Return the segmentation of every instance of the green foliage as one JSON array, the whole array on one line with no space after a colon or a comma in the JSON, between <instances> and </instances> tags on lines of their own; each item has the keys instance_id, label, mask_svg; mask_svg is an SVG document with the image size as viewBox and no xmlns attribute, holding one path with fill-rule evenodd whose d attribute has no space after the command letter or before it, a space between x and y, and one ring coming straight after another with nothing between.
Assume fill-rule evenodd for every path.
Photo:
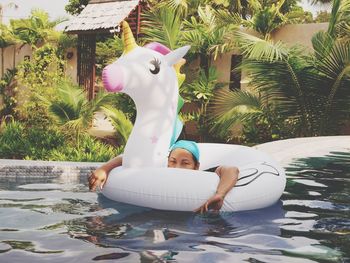
<instances>
[{"instance_id":1,"label":"green foliage","mask_svg":"<svg viewBox=\"0 0 350 263\"><path fill-rule=\"evenodd\" d=\"M254 8L254 11L251 19L246 21L245 25L253 29L257 32L261 34L265 39L269 39L272 32L276 29L282 26L288 22L287 16L280 11L285 1L284 0L280 0L275 3L270 2L268 5L260 3Z\"/></svg>"},{"instance_id":2,"label":"green foliage","mask_svg":"<svg viewBox=\"0 0 350 263\"><path fill-rule=\"evenodd\" d=\"M67 12L72 15L76 15L80 14L80 13L89 2L89 0L69 0L69 2L65 7L66 12Z\"/></svg>"},{"instance_id":3,"label":"green foliage","mask_svg":"<svg viewBox=\"0 0 350 263\"><path fill-rule=\"evenodd\" d=\"M286 15L286 16L288 20L288 23L294 23L303 24L310 23L314 23L313 17L312 13L308 11L304 11L302 7L296 6Z\"/></svg>"},{"instance_id":4,"label":"green foliage","mask_svg":"<svg viewBox=\"0 0 350 263\"><path fill-rule=\"evenodd\" d=\"M94 139L86 134L80 137L79 148L76 147L77 142L69 139L56 129L50 128L27 127L22 123L13 121L6 124L4 122L0 128L0 158L11 159L51 160L54 161L83 161L100 162L107 161L121 153L123 149L122 147L116 148L112 147Z\"/></svg>"},{"instance_id":5,"label":"green foliage","mask_svg":"<svg viewBox=\"0 0 350 263\"><path fill-rule=\"evenodd\" d=\"M179 40L180 40L182 25L182 17L175 10L164 7L159 9L152 9L147 13L145 14L145 18L142 29L145 36L145 40L149 42L158 42L165 45L171 49L177 49L180 45Z\"/></svg>"},{"instance_id":6,"label":"green foliage","mask_svg":"<svg viewBox=\"0 0 350 263\"><path fill-rule=\"evenodd\" d=\"M0 158L9 159L22 159L27 155L28 143L26 139L23 135L25 131L25 129L23 125L17 122L11 122L6 125L4 121L1 126L0 135Z\"/></svg>"},{"instance_id":7,"label":"green foliage","mask_svg":"<svg viewBox=\"0 0 350 263\"><path fill-rule=\"evenodd\" d=\"M315 17L315 22L320 23L329 22L330 20L330 16L331 14L327 11L319 11L317 14L316 19Z\"/></svg>"},{"instance_id":8,"label":"green foliage","mask_svg":"<svg viewBox=\"0 0 350 263\"><path fill-rule=\"evenodd\" d=\"M112 107L102 107L103 111L111 122L117 132L117 137L119 144L124 145L125 145L130 134L133 128L133 124L132 123L126 116L123 112Z\"/></svg>"},{"instance_id":9,"label":"green foliage","mask_svg":"<svg viewBox=\"0 0 350 263\"><path fill-rule=\"evenodd\" d=\"M136 108L133 100L127 95L123 93L116 93L111 96L113 96L113 100L112 98L114 108L121 110L132 123L134 123L136 119Z\"/></svg>"},{"instance_id":10,"label":"green foliage","mask_svg":"<svg viewBox=\"0 0 350 263\"><path fill-rule=\"evenodd\" d=\"M90 136L85 134L78 139L81 140L77 143L80 145L78 148L73 144L65 145L57 149L52 150L49 155L47 159L58 161L69 161L92 162L104 162L109 160L122 153L123 147L115 148L98 141Z\"/></svg>"},{"instance_id":11,"label":"green foliage","mask_svg":"<svg viewBox=\"0 0 350 263\"><path fill-rule=\"evenodd\" d=\"M264 141L270 139L300 136L330 135L339 134L343 126L350 118L350 41L344 41L344 35L338 24L344 22L344 16L341 8L340 1L336 0L332 13L331 21L327 32L319 32L313 37L312 41L315 53L309 53L297 46L287 48L278 44L273 44L266 40L255 39L250 36L240 33L238 40L241 49L246 58L242 66L248 74L252 91L248 92L241 91L220 93L215 102L215 109L217 113L217 121L226 128L238 122L243 123L245 135L250 140L254 139Z\"/></svg>"},{"instance_id":12,"label":"green foliage","mask_svg":"<svg viewBox=\"0 0 350 263\"><path fill-rule=\"evenodd\" d=\"M122 39L116 36L112 37L114 38L109 38L101 40L96 43L96 69L97 75L101 75L103 68L114 61L118 57L122 54L123 50L123 44Z\"/></svg>"},{"instance_id":13,"label":"green foliage","mask_svg":"<svg viewBox=\"0 0 350 263\"><path fill-rule=\"evenodd\" d=\"M48 13L42 10L38 9L33 9L29 18L25 19L10 20L10 25L14 33L18 39L25 43L32 45L36 45L40 43L51 41L55 42L58 40L60 33L54 30L55 26L66 19L59 19L52 21L50 21Z\"/></svg>"},{"instance_id":14,"label":"green foliage","mask_svg":"<svg viewBox=\"0 0 350 263\"><path fill-rule=\"evenodd\" d=\"M63 33L59 35L57 46L57 55L63 59L68 48L76 48L77 46L77 36L75 35L67 34Z\"/></svg>"},{"instance_id":15,"label":"green foliage","mask_svg":"<svg viewBox=\"0 0 350 263\"><path fill-rule=\"evenodd\" d=\"M198 8L198 17L193 16L188 20L184 21L184 30L182 33L181 43L191 45L191 50L196 53L206 55L207 57L207 63L205 70L208 70L210 63L209 63L211 58L215 59L218 55L226 52L232 50L232 31L236 29L236 25L229 24L224 27L218 23L216 16L215 10L208 5L203 8L201 7ZM206 63L201 63L202 66Z\"/></svg>"},{"instance_id":16,"label":"green foliage","mask_svg":"<svg viewBox=\"0 0 350 263\"><path fill-rule=\"evenodd\" d=\"M192 103L196 105L196 111L191 113L191 116L187 116L187 120L188 119L194 120L197 124L201 138L199 140L204 141L210 140L209 131L209 127L213 124L209 118L209 113L208 108L209 104L214 96L215 90L220 87L221 83L218 83L217 76L217 72L215 67L210 67L208 77L205 73L203 69L199 71L199 76L195 78L195 80L189 84L180 87L180 93L186 102Z\"/></svg>"},{"instance_id":17,"label":"green foliage","mask_svg":"<svg viewBox=\"0 0 350 263\"><path fill-rule=\"evenodd\" d=\"M69 134L75 134L77 142L79 143L79 137L81 133L86 131L91 125L94 117L94 113L102 108L102 106L110 105L112 97L100 91L93 99L89 101L84 91L78 86L74 85L70 82L66 81L62 81L55 86L54 89L56 93L56 97L41 97L42 102L46 104L48 107L49 112L60 126Z\"/></svg>"},{"instance_id":18,"label":"green foliage","mask_svg":"<svg viewBox=\"0 0 350 263\"><path fill-rule=\"evenodd\" d=\"M17 101L15 98L16 91L17 89L14 84L14 78L16 74L17 70L16 69L14 70L8 69L4 76L0 81L0 119L1 119L6 116L15 116L15 111L14 111Z\"/></svg>"},{"instance_id":19,"label":"green foliage","mask_svg":"<svg viewBox=\"0 0 350 263\"><path fill-rule=\"evenodd\" d=\"M24 100L23 104L17 107L17 111L23 118L27 118L34 106L40 105L40 97L52 98L52 99L56 97L56 91L54 87L56 87L58 83L64 79L64 67L65 63L61 58L57 56L57 48L49 44L43 46L34 50L32 61L23 61L18 68L18 77L17 77L19 84L25 88L19 91L22 100Z\"/></svg>"},{"instance_id":20,"label":"green foliage","mask_svg":"<svg viewBox=\"0 0 350 263\"><path fill-rule=\"evenodd\" d=\"M198 102L198 104L208 104L214 95L215 88L217 87L218 83L217 79L218 75L217 71L215 67L210 67L208 77L203 70L199 70L199 73L192 83L180 87L180 93L186 101L193 102Z\"/></svg>"},{"instance_id":21,"label":"green foliage","mask_svg":"<svg viewBox=\"0 0 350 263\"><path fill-rule=\"evenodd\" d=\"M11 28L7 26L4 24L0 24L0 48L3 48L13 44L17 42L17 40Z\"/></svg>"},{"instance_id":22,"label":"green foliage","mask_svg":"<svg viewBox=\"0 0 350 263\"><path fill-rule=\"evenodd\" d=\"M34 159L47 160L49 153L51 150L65 145L65 140L63 135L56 130L48 127L43 128L37 127L27 127L22 123L16 122L14 121L7 124L4 121L0 130L0 158L17 159Z\"/></svg>"}]
</instances>

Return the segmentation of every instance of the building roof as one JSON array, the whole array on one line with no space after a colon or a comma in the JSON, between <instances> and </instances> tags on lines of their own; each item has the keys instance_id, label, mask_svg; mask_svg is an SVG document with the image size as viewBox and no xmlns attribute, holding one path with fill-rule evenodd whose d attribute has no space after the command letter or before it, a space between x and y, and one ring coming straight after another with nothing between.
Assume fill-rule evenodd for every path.
<instances>
[{"instance_id":1,"label":"building roof","mask_svg":"<svg viewBox=\"0 0 350 263\"><path fill-rule=\"evenodd\" d=\"M124 20L130 13L133 10L138 6L139 2L138 0L115 1L109 0L92 0L83 10L79 15L71 19L65 29L65 32L72 33L98 31L120 31L119 26L120 22Z\"/></svg>"}]
</instances>

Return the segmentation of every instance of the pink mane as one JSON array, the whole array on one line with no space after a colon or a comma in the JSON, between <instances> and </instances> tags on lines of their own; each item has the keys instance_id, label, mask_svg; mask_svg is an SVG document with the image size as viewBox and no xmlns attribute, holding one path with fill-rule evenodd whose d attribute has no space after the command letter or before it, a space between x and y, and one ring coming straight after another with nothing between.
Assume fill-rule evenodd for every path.
<instances>
[{"instance_id":1,"label":"pink mane","mask_svg":"<svg viewBox=\"0 0 350 263\"><path fill-rule=\"evenodd\" d=\"M144 47L158 52L162 54L163 55L165 55L171 52L171 50L169 48L162 44L157 42L153 42L146 44Z\"/></svg>"}]
</instances>

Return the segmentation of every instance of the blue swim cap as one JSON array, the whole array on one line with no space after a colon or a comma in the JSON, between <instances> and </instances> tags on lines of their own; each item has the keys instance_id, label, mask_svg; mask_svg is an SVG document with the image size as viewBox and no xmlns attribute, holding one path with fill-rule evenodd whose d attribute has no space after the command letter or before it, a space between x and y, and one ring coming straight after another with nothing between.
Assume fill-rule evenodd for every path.
<instances>
[{"instance_id":1,"label":"blue swim cap","mask_svg":"<svg viewBox=\"0 0 350 263\"><path fill-rule=\"evenodd\" d=\"M190 152L198 163L199 161L200 154L199 149L196 142L192 141L184 140L180 140L176 142L171 146L170 151L171 151L177 148L181 148L186 150Z\"/></svg>"}]
</instances>

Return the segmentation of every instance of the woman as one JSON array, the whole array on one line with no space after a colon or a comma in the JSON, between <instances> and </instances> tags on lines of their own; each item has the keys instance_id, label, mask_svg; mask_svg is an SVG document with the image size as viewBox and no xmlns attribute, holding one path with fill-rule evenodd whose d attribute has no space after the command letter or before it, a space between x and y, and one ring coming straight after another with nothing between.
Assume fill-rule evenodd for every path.
<instances>
[{"instance_id":1,"label":"woman","mask_svg":"<svg viewBox=\"0 0 350 263\"><path fill-rule=\"evenodd\" d=\"M215 194L211 197L201 206L194 211L202 213L206 212L209 210L219 211L222 207L225 196L234 186L237 182L239 171L237 167L220 166L215 169L215 173L220 177L220 180ZM177 168L198 170L200 165L199 160L200 155L197 143L185 140L180 140L171 147L168 159L168 168ZM117 156L94 171L89 177L89 187L91 191L95 190L98 185L102 190L102 188L107 180L110 171L115 168L122 165L122 156Z\"/></svg>"}]
</instances>

